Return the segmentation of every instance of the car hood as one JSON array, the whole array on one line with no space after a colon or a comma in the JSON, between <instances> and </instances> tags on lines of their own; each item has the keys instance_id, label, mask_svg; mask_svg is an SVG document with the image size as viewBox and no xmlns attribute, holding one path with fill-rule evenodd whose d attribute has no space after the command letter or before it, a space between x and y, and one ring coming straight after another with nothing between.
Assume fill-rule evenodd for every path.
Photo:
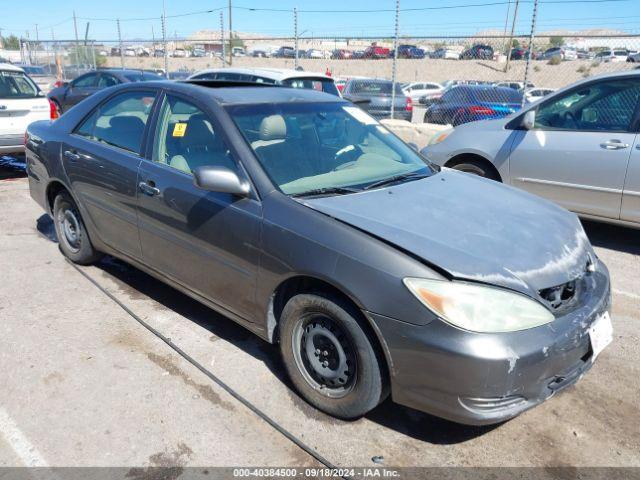
<instances>
[{"instance_id":1,"label":"car hood","mask_svg":"<svg viewBox=\"0 0 640 480\"><path fill-rule=\"evenodd\" d=\"M562 284L582 275L588 263L595 255L577 216L547 201L499 183L444 168L441 172L425 179L360 193L328 197L297 199L305 205L383 240L417 257L454 278L488 283L516 290L534 296L542 289Z\"/></svg>"}]
</instances>

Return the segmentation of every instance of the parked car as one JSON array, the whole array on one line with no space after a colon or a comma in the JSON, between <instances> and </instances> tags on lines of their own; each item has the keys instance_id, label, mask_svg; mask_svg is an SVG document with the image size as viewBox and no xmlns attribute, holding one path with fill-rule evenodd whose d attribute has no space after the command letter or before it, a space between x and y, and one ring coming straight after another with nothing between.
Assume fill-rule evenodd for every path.
<instances>
[{"instance_id":1,"label":"parked car","mask_svg":"<svg viewBox=\"0 0 640 480\"><path fill-rule=\"evenodd\" d=\"M350 79L345 86L342 93L343 97L348 100L355 103L363 110L378 119L391 118L392 92L392 88L395 87L395 98L393 118L411 121L413 107L411 98L404 94L399 84L394 84L389 80L365 78L358 78L356 79Z\"/></svg>"},{"instance_id":2,"label":"parked car","mask_svg":"<svg viewBox=\"0 0 640 480\"><path fill-rule=\"evenodd\" d=\"M313 89L325 92L337 96L341 96L334 83L334 79L329 76L319 73L301 71L289 69L265 68L218 68L216 69L208 69L197 72L189 77L190 80L210 80L240 82L263 83L296 88Z\"/></svg>"},{"instance_id":3,"label":"parked car","mask_svg":"<svg viewBox=\"0 0 640 480\"><path fill-rule=\"evenodd\" d=\"M353 52L349 50L345 49L336 49L332 51L331 56L332 59L347 59L352 58L353 54Z\"/></svg>"},{"instance_id":4,"label":"parked car","mask_svg":"<svg viewBox=\"0 0 640 480\"><path fill-rule=\"evenodd\" d=\"M481 44L477 44L464 51L460 55L460 59L482 59L486 60L489 59L493 59L494 51L493 47L489 45Z\"/></svg>"},{"instance_id":5,"label":"parked car","mask_svg":"<svg viewBox=\"0 0 640 480\"><path fill-rule=\"evenodd\" d=\"M628 51L624 49L619 49L611 50L609 49L598 52L595 57L595 60L601 62L610 63L626 62L628 57Z\"/></svg>"},{"instance_id":6,"label":"parked car","mask_svg":"<svg viewBox=\"0 0 640 480\"><path fill-rule=\"evenodd\" d=\"M526 102L531 103L540 99L556 91L556 89L548 88L530 88L525 91L524 96Z\"/></svg>"},{"instance_id":7,"label":"parked car","mask_svg":"<svg viewBox=\"0 0 640 480\"><path fill-rule=\"evenodd\" d=\"M179 58L185 58L190 56L190 52L187 50L183 48L177 48L170 52L170 56L172 57Z\"/></svg>"},{"instance_id":8,"label":"parked car","mask_svg":"<svg viewBox=\"0 0 640 480\"><path fill-rule=\"evenodd\" d=\"M580 59L591 59L595 58L595 53L585 49L579 49L575 52L577 53L577 58Z\"/></svg>"},{"instance_id":9,"label":"parked car","mask_svg":"<svg viewBox=\"0 0 640 480\"><path fill-rule=\"evenodd\" d=\"M48 93L48 97L54 104L59 114L63 113L84 99L103 89L123 83L132 83L157 80L163 80L162 76L151 72L139 70L105 69L84 74L69 82L65 82L60 86L53 89Z\"/></svg>"},{"instance_id":10,"label":"parked car","mask_svg":"<svg viewBox=\"0 0 640 480\"><path fill-rule=\"evenodd\" d=\"M153 55L155 57L163 57L165 56L165 52L164 49L160 49L156 48L155 50L154 48Z\"/></svg>"},{"instance_id":11,"label":"parked car","mask_svg":"<svg viewBox=\"0 0 640 480\"><path fill-rule=\"evenodd\" d=\"M457 60L460 58L460 54L459 50L452 48L446 48L442 47L444 48L439 48L434 51L431 58L440 59L448 59Z\"/></svg>"},{"instance_id":12,"label":"parked car","mask_svg":"<svg viewBox=\"0 0 640 480\"><path fill-rule=\"evenodd\" d=\"M128 48L125 48L123 54L126 57L135 57L136 55L136 49L132 47Z\"/></svg>"},{"instance_id":13,"label":"parked car","mask_svg":"<svg viewBox=\"0 0 640 480\"><path fill-rule=\"evenodd\" d=\"M191 53L192 57L199 58L203 58L207 56L207 52L203 49L205 48L194 48Z\"/></svg>"},{"instance_id":14,"label":"parked car","mask_svg":"<svg viewBox=\"0 0 640 480\"><path fill-rule=\"evenodd\" d=\"M26 74L22 68L6 63L0 63L0 154L13 153L22 153L24 149L24 138L27 126L33 121L57 118L57 112L51 102L47 99L33 80Z\"/></svg>"},{"instance_id":15,"label":"parked car","mask_svg":"<svg viewBox=\"0 0 640 480\"><path fill-rule=\"evenodd\" d=\"M14 64L23 70L36 84L40 90L46 94L54 85L57 80L55 75L48 73L44 66L32 65Z\"/></svg>"},{"instance_id":16,"label":"parked car","mask_svg":"<svg viewBox=\"0 0 640 480\"><path fill-rule=\"evenodd\" d=\"M268 52L265 50L252 50L250 53L251 56L257 58L265 58L269 56Z\"/></svg>"},{"instance_id":17,"label":"parked car","mask_svg":"<svg viewBox=\"0 0 640 480\"><path fill-rule=\"evenodd\" d=\"M525 88L524 82L520 81L512 81L508 80L506 81L498 82L494 84L495 86L499 87L503 87L510 88L515 90L520 91L524 90ZM527 88L532 88L536 86L532 83L527 81L527 83Z\"/></svg>"},{"instance_id":18,"label":"parked car","mask_svg":"<svg viewBox=\"0 0 640 480\"><path fill-rule=\"evenodd\" d=\"M425 51L422 49L414 45L403 44L398 46L398 58L413 59L421 59L425 58Z\"/></svg>"},{"instance_id":19,"label":"parked car","mask_svg":"<svg viewBox=\"0 0 640 480\"><path fill-rule=\"evenodd\" d=\"M370 46L364 51L363 58L378 59L388 58L391 51L389 48L379 46L374 44Z\"/></svg>"},{"instance_id":20,"label":"parked car","mask_svg":"<svg viewBox=\"0 0 640 480\"><path fill-rule=\"evenodd\" d=\"M550 60L551 58L558 57L562 60L575 60L579 57L575 48L565 47L554 47L547 49L544 53L537 57L538 60Z\"/></svg>"},{"instance_id":21,"label":"parked car","mask_svg":"<svg viewBox=\"0 0 640 480\"><path fill-rule=\"evenodd\" d=\"M517 48L512 48L510 52L510 59L513 60L523 60L527 58L529 53L528 49L523 48L519 47L515 47Z\"/></svg>"},{"instance_id":22,"label":"parked car","mask_svg":"<svg viewBox=\"0 0 640 480\"><path fill-rule=\"evenodd\" d=\"M403 93L411 98L413 103L417 103L421 97L434 98L441 96L445 88L441 84L434 82L413 82L402 88Z\"/></svg>"},{"instance_id":23,"label":"parked car","mask_svg":"<svg viewBox=\"0 0 640 480\"><path fill-rule=\"evenodd\" d=\"M517 113L496 121L482 122L462 126L440 135L437 142L422 151L435 163L471 172L518 187L551 200L585 217L640 228L640 152L638 144L640 97L640 71L633 70L589 78L558 91Z\"/></svg>"},{"instance_id":24,"label":"parked car","mask_svg":"<svg viewBox=\"0 0 640 480\"><path fill-rule=\"evenodd\" d=\"M170 71L168 75L168 79L177 81L180 80L184 80L188 79L191 74L191 72L187 71L179 70L177 71Z\"/></svg>"},{"instance_id":25,"label":"parked car","mask_svg":"<svg viewBox=\"0 0 640 480\"><path fill-rule=\"evenodd\" d=\"M485 424L501 422L539 404L583 377L612 338L608 269L596 255L578 219L564 209L508 187L446 169L435 168L373 118L342 99L319 92L268 87L213 88L185 83L157 82L140 89L127 84L95 95L54 123L37 122L28 126L27 159L31 197L52 216L62 252L72 263L89 264L106 252L138 267L277 345L292 385L308 403L333 416L349 419L361 417L391 394L393 401L462 423Z\"/></svg>"},{"instance_id":26,"label":"parked car","mask_svg":"<svg viewBox=\"0 0 640 480\"><path fill-rule=\"evenodd\" d=\"M351 58L356 59L361 59L365 57L365 50L357 49L359 50L354 50L352 53Z\"/></svg>"},{"instance_id":27,"label":"parked car","mask_svg":"<svg viewBox=\"0 0 640 480\"><path fill-rule=\"evenodd\" d=\"M629 52L627 59L628 62L635 63L640 63L640 52Z\"/></svg>"},{"instance_id":28,"label":"parked car","mask_svg":"<svg viewBox=\"0 0 640 480\"><path fill-rule=\"evenodd\" d=\"M283 46L276 50L272 56L278 58L295 58L295 50L293 47Z\"/></svg>"},{"instance_id":29,"label":"parked car","mask_svg":"<svg viewBox=\"0 0 640 480\"><path fill-rule=\"evenodd\" d=\"M325 56L323 51L318 49L310 49L306 51L306 58L313 59L323 59Z\"/></svg>"},{"instance_id":30,"label":"parked car","mask_svg":"<svg viewBox=\"0 0 640 480\"><path fill-rule=\"evenodd\" d=\"M435 100L426 110L424 118L424 123L449 124L455 126L480 120L501 118L520 109L522 102L522 94L510 88L480 85L460 85L447 90L440 98Z\"/></svg>"}]
</instances>

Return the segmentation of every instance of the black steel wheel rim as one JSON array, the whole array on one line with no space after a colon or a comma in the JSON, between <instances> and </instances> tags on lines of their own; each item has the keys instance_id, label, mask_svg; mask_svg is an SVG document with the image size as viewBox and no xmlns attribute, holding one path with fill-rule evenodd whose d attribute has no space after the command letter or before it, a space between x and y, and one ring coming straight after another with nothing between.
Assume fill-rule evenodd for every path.
<instances>
[{"instance_id":1,"label":"black steel wheel rim","mask_svg":"<svg viewBox=\"0 0 640 480\"><path fill-rule=\"evenodd\" d=\"M75 211L71 208L67 207L62 209L58 213L57 218L59 229L62 234L60 240L63 241L68 248L76 254L81 248L81 235L80 224Z\"/></svg>"},{"instance_id":2,"label":"black steel wheel rim","mask_svg":"<svg viewBox=\"0 0 640 480\"><path fill-rule=\"evenodd\" d=\"M302 318L296 325L292 339L292 347L297 367L308 384L323 395L332 398L341 398L348 394L355 386L357 371L357 360L356 351L346 331L335 321L323 314L313 314Z\"/></svg>"}]
</instances>

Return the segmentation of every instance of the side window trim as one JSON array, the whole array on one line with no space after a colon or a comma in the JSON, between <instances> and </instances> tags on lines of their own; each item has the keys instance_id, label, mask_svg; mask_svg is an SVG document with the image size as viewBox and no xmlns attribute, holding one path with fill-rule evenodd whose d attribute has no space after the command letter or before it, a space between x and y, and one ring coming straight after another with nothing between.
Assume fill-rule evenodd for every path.
<instances>
[{"instance_id":1,"label":"side window trim","mask_svg":"<svg viewBox=\"0 0 640 480\"><path fill-rule=\"evenodd\" d=\"M143 154L146 150L146 144L152 116L157 109L158 102L161 92L158 88L142 88L134 88L123 91L116 91L103 100L91 110L75 125L70 134L73 136L81 138L85 140L103 147L115 149L121 152L125 152L143 159ZM139 151L135 152L119 146L97 141L91 138L76 133L86 121L95 113L99 116L103 106L109 102L114 98L122 94L130 93L132 92L146 92L154 95L154 104L146 122L141 139Z\"/></svg>"}]
</instances>

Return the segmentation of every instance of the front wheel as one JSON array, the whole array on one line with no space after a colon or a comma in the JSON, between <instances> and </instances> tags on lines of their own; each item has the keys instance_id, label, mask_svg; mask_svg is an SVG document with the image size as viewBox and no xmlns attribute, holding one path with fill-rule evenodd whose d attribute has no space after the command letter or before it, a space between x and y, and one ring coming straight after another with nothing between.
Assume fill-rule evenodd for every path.
<instances>
[{"instance_id":1,"label":"front wheel","mask_svg":"<svg viewBox=\"0 0 640 480\"><path fill-rule=\"evenodd\" d=\"M61 252L68 258L75 263L84 265L93 263L99 259L101 254L95 250L90 240L82 218L76 204L68 193L62 192L56 196L53 209L54 224Z\"/></svg>"},{"instance_id":2,"label":"front wheel","mask_svg":"<svg viewBox=\"0 0 640 480\"><path fill-rule=\"evenodd\" d=\"M288 374L298 391L308 402L324 412L339 418L351 419L360 417L378 405L386 396L385 379L380 356L373 347L374 339L369 338L358 321L358 312L348 304L335 297L323 294L300 294L291 298L284 307L280 322L280 348Z\"/></svg>"}]
</instances>

